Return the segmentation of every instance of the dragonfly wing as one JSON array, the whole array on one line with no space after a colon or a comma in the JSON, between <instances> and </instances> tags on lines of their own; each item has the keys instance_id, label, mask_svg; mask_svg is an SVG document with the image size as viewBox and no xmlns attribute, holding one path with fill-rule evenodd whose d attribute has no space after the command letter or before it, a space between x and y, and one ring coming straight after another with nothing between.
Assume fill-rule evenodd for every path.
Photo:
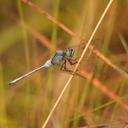
<instances>
[{"instance_id":1,"label":"dragonfly wing","mask_svg":"<svg viewBox=\"0 0 128 128\"><path fill-rule=\"evenodd\" d=\"M79 43L81 44L76 45L68 46L74 49L74 58L77 58L75 59L79 58L83 51L87 43L88 42L84 40ZM92 44L88 50L87 52L87 56L85 57L89 58L87 57L90 56L91 51L93 48L97 48L100 49L99 45L101 45L101 42L104 42L100 39L94 39L93 41L92 39ZM88 55L88 54L89 54L89 55Z\"/></svg>"}]
</instances>

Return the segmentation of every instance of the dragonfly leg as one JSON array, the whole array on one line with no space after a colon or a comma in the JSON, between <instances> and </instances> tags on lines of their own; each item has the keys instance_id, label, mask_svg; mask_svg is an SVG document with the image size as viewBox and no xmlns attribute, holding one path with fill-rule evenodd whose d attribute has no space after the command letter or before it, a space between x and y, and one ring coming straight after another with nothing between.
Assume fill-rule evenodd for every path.
<instances>
[{"instance_id":1,"label":"dragonfly leg","mask_svg":"<svg viewBox=\"0 0 128 128\"><path fill-rule=\"evenodd\" d=\"M74 70L67 69L65 70L63 70L73 75L77 75L79 76L81 75L77 72L78 70L75 72L72 71Z\"/></svg>"},{"instance_id":2,"label":"dragonfly leg","mask_svg":"<svg viewBox=\"0 0 128 128\"><path fill-rule=\"evenodd\" d=\"M60 68L60 70L66 70L66 58Z\"/></svg>"},{"instance_id":3,"label":"dragonfly leg","mask_svg":"<svg viewBox=\"0 0 128 128\"><path fill-rule=\"evenodd\" d=\"M73 65L77 63L78 61L74 59L68 59L68 63L69 61L70 65Z\"/></svg>"}]
</instances>

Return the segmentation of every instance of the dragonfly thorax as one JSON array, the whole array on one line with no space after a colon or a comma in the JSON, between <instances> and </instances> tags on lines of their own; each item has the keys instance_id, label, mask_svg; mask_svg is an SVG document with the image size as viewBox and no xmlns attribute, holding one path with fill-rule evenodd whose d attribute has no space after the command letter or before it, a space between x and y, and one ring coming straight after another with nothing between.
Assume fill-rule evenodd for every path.
<instances>
[{"instance_id":1,"label":"dragonfly thorax","mask_svg":"<svg viewBox=\"0 0 128 128\"><path fill-rule=\"evenodd\" d=\"M67 48L65 53L67 57L72 58L74 54L74 50L71 48Z\"/></svg>"}]
</instances>

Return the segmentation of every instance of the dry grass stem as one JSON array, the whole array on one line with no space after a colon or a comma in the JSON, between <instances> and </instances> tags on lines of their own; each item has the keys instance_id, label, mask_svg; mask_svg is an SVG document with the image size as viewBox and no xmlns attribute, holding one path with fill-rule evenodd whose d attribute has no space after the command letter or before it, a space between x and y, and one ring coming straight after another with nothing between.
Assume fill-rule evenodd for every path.
<instances>
[{"instance_id":1,"label":"dry grass stem","mask_svg":"<svg viewBox=\"0 0 128 128\"><path fill-rule=\"evenodd\" d=\"M104 18L106 14L109 9L109 8L112 4L113 0L110 0L103 13L101 16L101 17L98 22L89 39L86 46L85 47L81 55L79 60L78 61L78 62L75 67L73 71L74 74L77 70L78 68L78 67L84 56L88 48L91 43L92 40L100 25L103 20L103 18ZM60 101L63 95L67 88L73 77L73 75L71 75L65 85L61 93L57 99L57 100L54 105L46 119L42 127L43 128L45 128L49 120L53 113Z\"/></svg>"},{"instance_id":2,"label":"dry grass stem","mask_svg":"<svg viewBox=\"0 0 128 128\"><path fill-rule=\"evenodd\" d=\"M108 96L109 98L114 100L118 102L116 103L118 103L124 108L127 110L128 110L128 105L126 103L122 102L120 97L117 95L105 85L96 78L93 78L92 82L95 87L99 89L102 93ZM81 70L80 73L80 75L84 76L82 77L89 79L87 80L91 80L92 74L90 74L86 71L85 70Z\"/></svg>"},{"instance_id":3,"label":"dry grass stem","mask_svg":"<svg viewBox=\"0 0 128 128\"><path fill-rule=\"evenodd\" d=\"M40 8L30 1L24 0L22 0L22 1L30 6L34 9L39 13L45 16L51 21L67 33L71 36L77 39L78 42L82 41L83 39L77 35L77 34L72 31L59 21L57 19L50 15L42 9ZM97 56L103 61L115 70L125 77L128 78L128 74L120 68L114 64L106 57L96 49L94 50L92 50L95 55ZM41 42L42 38L41 40L41 34L38 33L31 30L31 33L37 37ZM49 46L49 44L45 44L48 49L49 47L52 51L54 48L53 46ZM42 36L43 40L46 40L43 38ZM90 46L92 46L91 44ZM30 27L29 28L30 30Z\"/></svg>"},{"instance_id":4,"label":"dry grass stem","mask_svg":"<svg viewBox=\"0 0 128 128\"><path fill-rule=\"evenodd\" d=\"M98 1L100 0L82 0L66 1L54 0L50 1L36 0L28 0L8 1L6 0L1 2L0 14L1 22L0 28L1 32L0 37L0 61L0 113L0 128L11 127L15 128L20 127L36 128L58 127L62 128L103 127L112 127L121 128L128 127L128 123L127 119L128 115L128 58L128 42L127 37L128 29L127 25L128 21L127 0L120 1L114 0ZM24 75L26 74L34 73L29 77L13 85L8 85L9 81ZM45 65L45 62L52 66L45 68L36 73L33 71L37 66L36 72L41 65Z\"/></svg>"}]
</instances>

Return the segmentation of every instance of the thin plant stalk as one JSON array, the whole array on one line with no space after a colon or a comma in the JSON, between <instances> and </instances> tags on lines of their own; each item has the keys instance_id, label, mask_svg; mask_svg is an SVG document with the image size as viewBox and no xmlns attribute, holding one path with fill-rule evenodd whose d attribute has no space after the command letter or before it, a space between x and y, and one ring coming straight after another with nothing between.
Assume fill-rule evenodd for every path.
<instances>
[{"instance_id":1,"label":"thin plant stalk","mask_svg":"<svg viewBox=\"0 0 128 128\"><path fill-rule=\"evenodd\" d=\"M23 9L22 4L20 0L18 0L17 3L19 14L21 26L21 30L23 35L23 42L25 54L26 69L28 72L30 69L30 63L29 48L29 43L27 31L25 26L25 22L23 13ZM31 99L29 93L30 95L29 91L30 93L30 82L31 81L27 80L26 93L25 94L26 96L25 101L25 105L26 109L31 105L29 105L30 99ZM28 118L29 114L29 111L26 110L26 117Z\"/></svg>"},{"instance_id":2,"label":"thin plant stalk","mask_svg":"<svg viewBox=\"0 0 128 128\"><path fill-rule=\"evenodd\" d=\"M5 89L4 83L3 72L3 67L1 63L0 64L0 104L1 102L0 109L0 127L5 127L3 126L8 125L7 122L8 122L6 109L4 108L6 108L5 97L5 92L6 94Z\"/></svg>"},{"instance_id":3,"label":"thin plant stalk","mask_svg":"<svg viewBox=\"0 0 128 128\"><path fill-rule=\"evenodd\" d=\"M77 71L78 67L84 56L87 50L90 45L92 40L94 37L94 36L98 29L105 16L108 11L114 0L110 0L104 11L101 16L97 24L90 37L81 55L79 60L78 61L78 62L73 71L75 73ZM54 105L46 119L43 125L42 124L42 128L45 128L54 111L58 105L65 92L68 87L69 84L73 78L73 75L71 75L65 85L62 91L56 101Z\"/></svg>"}]
</instances>

